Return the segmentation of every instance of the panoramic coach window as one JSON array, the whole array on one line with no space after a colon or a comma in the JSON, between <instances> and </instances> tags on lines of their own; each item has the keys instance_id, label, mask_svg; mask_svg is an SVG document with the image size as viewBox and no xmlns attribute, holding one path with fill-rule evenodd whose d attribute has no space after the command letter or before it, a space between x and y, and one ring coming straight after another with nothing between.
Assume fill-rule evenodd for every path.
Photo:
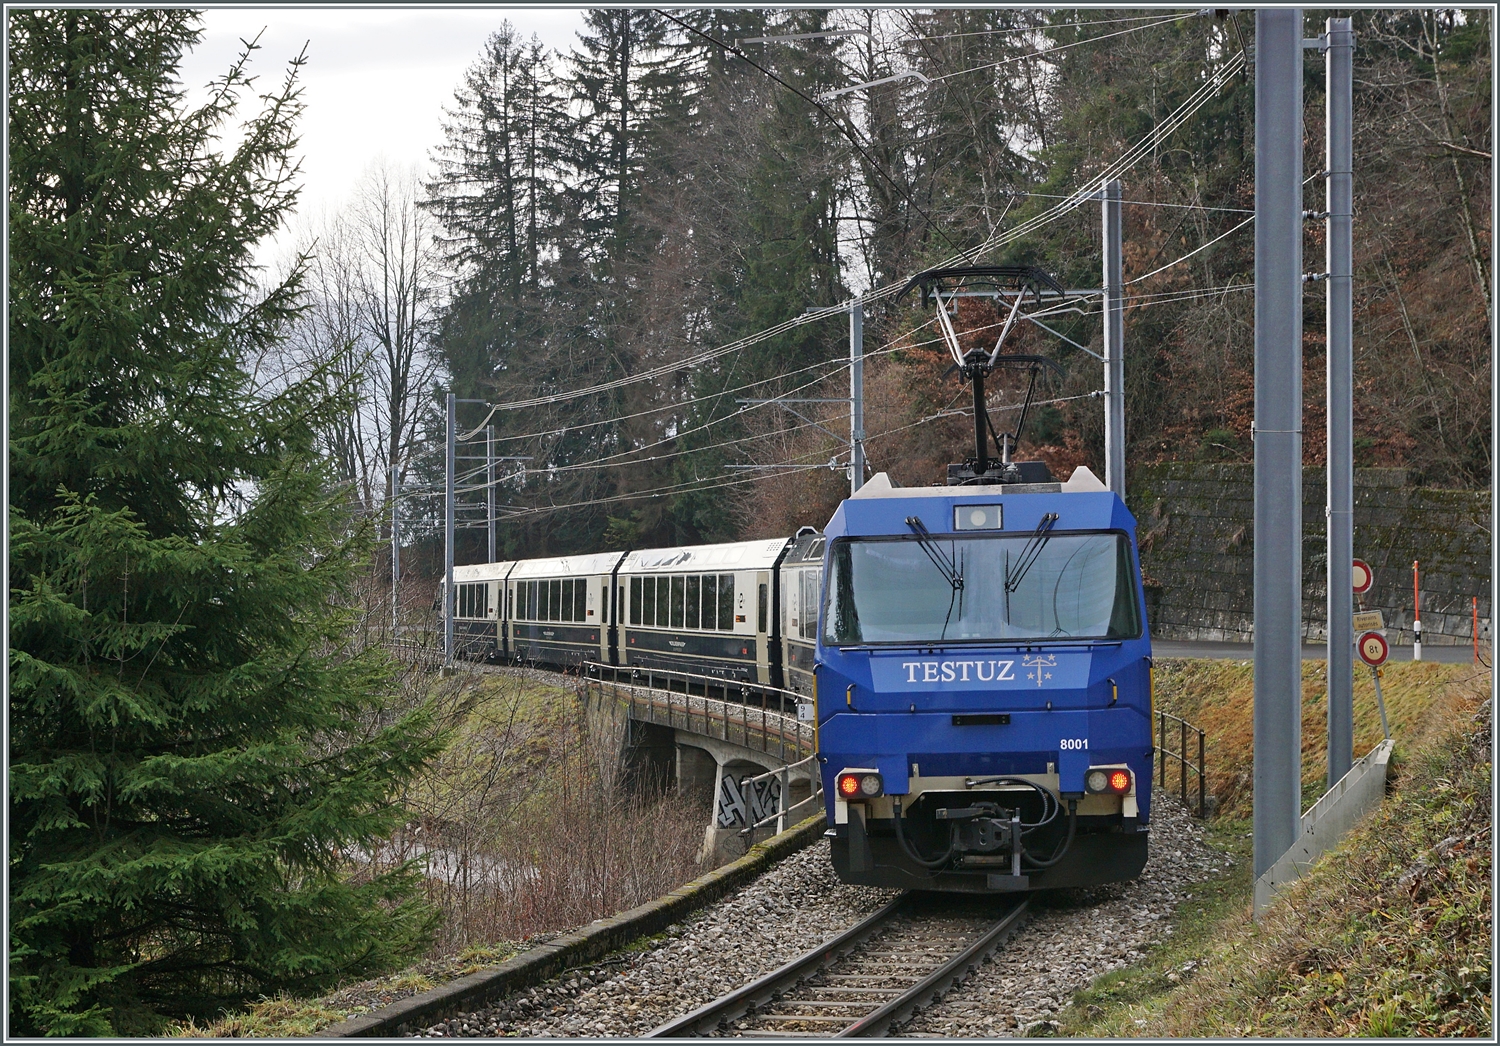
<instances>
[{"instance_id":1,"label":"panoramic coach window","mask_svg":"<svg viewBox=\"0 0 1500 1046\"><path fill-rule=\"evenodd\" d=\"M718 626L720 630L732 630L734 622L734 576L730 574L719 574L718 578L719 600Z\"/></svg>"},{"instance_id":2,"label":"panoramic coach window","mask_svg":"<svg viewBox=\"0 0 1500 1046\"><path fill-rule=\"evenodd\" d=\"M456 606L456 616L462 618L483 618L487 616L487 583L466 583L455 586Z\"/></svg>"},{"instance_id":3,"label":"panoramic coach window","mask_svg":"<svg viewBox=\"0 0 1500 1046\"><path fill-rule=\"evenodd\" d=\"M587 581L583 579L563 579L562 580L520 581L515 585L514 619L547 622L587 622ZM608 587L604 589L606 603Z\"/></svg>"},{"instance_id":4,"label":"panoramic coach window","mask_svg":"<svg viewBox=\"0 0 1500 1046\"><path fill-rule=\"evenodd\" d=\"M702 580L702 628L709 630L717 630L717 610L718 606L717 587L717 575L703 575Z\"/></svg>"},{"instance_id":5,"label":"panoramic coach window","mask_svg":"<svg viewBox=\"0 0 1500 1046\"><path fill-rule=\"evenodd\" d=\"M941 555L930 556L919 538L838 540L834 545L826 602L825 641L836 644L963 642L1070 639L1123 639L1139 637L1138 590L1127 537L1115 532L1047 535L1020 534L927 539Z\"/></svg>"},{"instance_id":6,"label":"panoramic coach window","mask_svg":"<svg viewBox=\"0 0 1500 1046\"><path fill-rule=\"evenodd\" d=\"M726 631L732 631L734 619L734 575L679 575L635 577L630 578L628 620L631 625L662 628ZM624 590L622 585L621 596L623 602Z\"/></svg>"}]
</instances>

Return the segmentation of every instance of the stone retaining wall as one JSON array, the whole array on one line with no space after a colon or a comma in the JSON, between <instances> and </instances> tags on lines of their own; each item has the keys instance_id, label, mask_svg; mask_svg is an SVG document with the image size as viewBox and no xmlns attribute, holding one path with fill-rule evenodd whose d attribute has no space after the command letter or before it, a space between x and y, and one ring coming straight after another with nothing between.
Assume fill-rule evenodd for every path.
<instances>
[{"instance_id":1,"label":"stone retaining wall","mask_svg":"<svg viewBox=\"0 0 1500 1046\"><path fill-rule=\"evenodd\" d=\"M1141 467L1132 477L1127 500L1137 519L1152 635L1160 639L1246 641L1252 637L1253 585L1253 465L1171 464ZM1402 469L1356 469L1354 555L1371 565L1376 580L1363 605L1384 611L1390 639L1410 642L1413 559L1420 562L1423 641L1434 645L1469 643L1471 635L1471 598L1478 596L1482 639L1486 636L1490 613L1490 494L1421 486L1419 478ZM1326 638L1325 474L1322 468L1305 468L1303 480L1303 639L1318 643Z\"/></svg>"}]
</instances>

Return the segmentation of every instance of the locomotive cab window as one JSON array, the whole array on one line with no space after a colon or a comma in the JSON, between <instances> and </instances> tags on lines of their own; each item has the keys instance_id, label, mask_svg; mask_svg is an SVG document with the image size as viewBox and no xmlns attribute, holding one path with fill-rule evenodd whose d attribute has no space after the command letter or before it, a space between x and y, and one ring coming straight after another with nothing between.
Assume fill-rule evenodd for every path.
<instances>
[{"instance_id":1,"label":"locomotive cab window","mask_svg":"<svg viewBox=\"0 0 1500 1046\"><path fill-rule=\"evenodd\" d=\"M826 596L824 641L837 645L1137 638L1141 633L1138 587L1127 536L1117 532L1053 533L928 538L942 555L930 557L920 538L841 539L834 544Z\"/></svg>"}]
</instances>

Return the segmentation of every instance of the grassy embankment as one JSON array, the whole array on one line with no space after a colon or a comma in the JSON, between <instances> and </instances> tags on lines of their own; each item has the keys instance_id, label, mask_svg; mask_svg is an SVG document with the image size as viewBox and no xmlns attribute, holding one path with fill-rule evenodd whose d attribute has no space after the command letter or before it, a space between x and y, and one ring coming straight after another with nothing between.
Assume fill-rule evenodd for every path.
<instances>
[{"instance_id":1,"label":"grassy embankment","mask_svg":"<svg viewBox=\"0 0 1500 1046\"><path fill-rule=\"evenodd\" d=\"M1387 666L1382 682L1396 748L1385 802L1256 923L1251 918L1251 784L1253 680L1249 663L1168 660L1157 667L1157 705L1203 726L1209 735L1207 765L1221 814L1209 823L1209 842L1236 855L1232 872L1195 889L1174 920L1174 931L1137 966L1107 975L1079 993L1060 1017L1059 1035L1087 1037L1159 1037L1488 1035L1491 1018L1491 906L1490 709L1474 718L1489 690L1489 672L1476 666L1402 663ZM1306 661L1303 673L1303 808L1320 795L1326 774L1324 664ZM1367 752L1381 736L1372 683L1362 666L1355 679L1356 754Z\"/></svg>"},{"instance_id":2,"label":"grassy embankment","mask_svg":"<svg viewBox=\"0 0 1500 1046\"><path fill-rule=\"evenodd\" d=\"M404 796L413 818L365 867L418 859L426 869L425 889L435 914L435 937L428 955L418 964L375 981L346 986L319 999L282 997L260 1001L205 1028L179 1028L179 1034L252 1037L308 1035L339 1020L501 962L530 943L661 896L702 873L696 860L708 809L620 777L617 738L589 734L572 688L520 674L460 674L450 677L420 676L410 682L408 701L428 697L438 702L450 742L443 756Z\"/></svg>"}]
</instances>

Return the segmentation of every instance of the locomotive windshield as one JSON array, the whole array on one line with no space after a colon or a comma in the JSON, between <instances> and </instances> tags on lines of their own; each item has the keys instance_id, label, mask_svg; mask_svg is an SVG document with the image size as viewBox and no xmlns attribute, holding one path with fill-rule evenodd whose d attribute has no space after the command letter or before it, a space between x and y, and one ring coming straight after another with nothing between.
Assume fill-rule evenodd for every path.
<instances>
[{"instance_id":1,"label":"locomotive windshield","mask_svg":"<svg viewBox=\"0 0 1500 1046\"><path fill-rule=\"evenodd\" d=\"M1114 532L1037 534L942 537L933 536L840 540L834 544L825 598L824 642L836 645L1082 639L1126 640L1141 635L1137 584L1127 536Z\"/></svg>"}]
</instances>

